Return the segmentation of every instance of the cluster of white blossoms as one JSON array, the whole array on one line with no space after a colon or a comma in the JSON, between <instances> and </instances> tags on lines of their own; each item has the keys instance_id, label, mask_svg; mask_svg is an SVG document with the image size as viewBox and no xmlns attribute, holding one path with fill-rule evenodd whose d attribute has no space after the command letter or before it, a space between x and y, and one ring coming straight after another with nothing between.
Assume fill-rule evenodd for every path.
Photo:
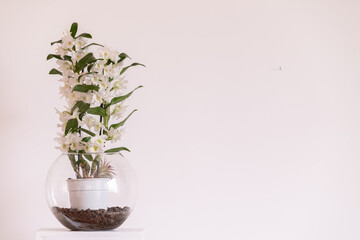
<instances>
[{"instance_id":1,"label":"cluster of white blossoms","mask_svg":"<svg viewBox=\"0 0 360 240\"><path fill-rule=\"evenodd\" d=\"M50 74L57 74L61 75L61 79L59 80L62 84L60 91L61 96L65 98L66 104L64 111L58 111L60 122L59 127L61 131L56 139L59 144L59 149L66 152L103 152L106 142L115 142L120 140L123 133L123 125L132 112L123 120L126 107L124 104L124 100L131 95L133 91L126 94L127 82L124 78L123 74L130 66L143 65L138 63L134 63L129 66L124 66L124 60L129 56L98 44L88 44L87 39L92 37L88 34L81 34L76 38L74 32L65 31L60 41L52 43L57 45L56 54L50 54L47 59L56 58L57 68L50 71ZM94 53L88 49L95 49Z\"/></svg>"}]
</instances>

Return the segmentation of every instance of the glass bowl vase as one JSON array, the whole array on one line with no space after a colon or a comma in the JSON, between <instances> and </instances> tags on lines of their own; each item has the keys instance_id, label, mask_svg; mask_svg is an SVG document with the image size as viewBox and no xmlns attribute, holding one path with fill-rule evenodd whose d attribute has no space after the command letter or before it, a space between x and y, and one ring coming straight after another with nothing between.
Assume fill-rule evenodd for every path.
<instances>
[{"instance_id":1,"label":"glass bowl vase","mask_svg":"<svg viewBox=\"0 0 360 240\"><path fill-rule=\"evenodd\" d=\"M119 153L62 153L56 160L51 167L47 175L46 182L46 195L49 208L62 225L72 230L94 231L99 230L110 230L119 227L128 217L135 206L136 196L136 179L134 171L128 161Z\"/></svg>"}]
</instances>

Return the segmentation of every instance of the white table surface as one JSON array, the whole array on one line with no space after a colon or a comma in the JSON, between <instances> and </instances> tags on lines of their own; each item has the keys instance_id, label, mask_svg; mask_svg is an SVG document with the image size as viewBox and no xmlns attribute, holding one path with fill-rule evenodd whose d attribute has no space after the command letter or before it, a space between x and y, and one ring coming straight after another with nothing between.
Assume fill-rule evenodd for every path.
<instances>
[{"instance_id":1,"label":"white table surface","mask_svg":"<svg viewBox=\"0 0 360 240\"><path fill-rule=\"evenodd\" d=\"M101 239L110 240L143 240L143 229L137 228L121 228L113 230L105 231L71 231L65 228L45 228L39 229L36 233L36 240L103 240Z\"/></svg>"}]
</instances>

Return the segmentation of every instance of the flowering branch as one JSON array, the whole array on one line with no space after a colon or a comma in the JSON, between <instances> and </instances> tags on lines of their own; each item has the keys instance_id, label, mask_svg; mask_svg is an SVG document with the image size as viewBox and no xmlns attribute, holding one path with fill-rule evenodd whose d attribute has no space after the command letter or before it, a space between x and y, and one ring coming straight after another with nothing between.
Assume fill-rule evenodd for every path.
<instances>
[{"instance_id":1,"label":"flowering branch","mask_svg":"<svg viewBox=\"0 0 360 240\"><path fill-rule=\"evenodd\" d=\"M123 125L127 120L136 110L132 111L127 117L123 119L126 108L124 101L132 95L134 91L142 87L141 85L130 92L126 93L127 83L123 74L130 68L136 66L145 66L140 63L135 63L125 66L125 61L131 58L125 53L120 53L107 47L97 43L88 43L87 40L92 38L91 34L85 33L77 35L78 23L73 23L69 31L65 31L61 39L50 44L56 46L56 53L47 55L47 60L55 59L58 67L50 70L49 74L62 76L59 80L62 84L60 91L61 96L65 98L67 102L66 109L62 112L57 110L61 124L59 124L61 131L57 140L60 145L58 148L66 152L77 153L77 159L69 157L77 178L100 177L101 166L107 166L107 163L100 163L96 156L94 159L90 153L96 152L110 152L129 151L126 147L120 147L106 150L105 146L108 141L114 143L120 140L123 133ZM95 47L95 51L89 51Z\"/></svg>"}]
</instances>

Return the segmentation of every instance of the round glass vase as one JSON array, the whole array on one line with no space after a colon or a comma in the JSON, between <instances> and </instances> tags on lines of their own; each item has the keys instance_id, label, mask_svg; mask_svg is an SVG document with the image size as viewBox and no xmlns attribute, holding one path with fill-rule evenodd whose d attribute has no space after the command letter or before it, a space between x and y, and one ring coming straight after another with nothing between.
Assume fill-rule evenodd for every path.
<instances>
[{"instance_id":1,"label":"round glass vase","mask_svg":"<svg viewBox=\"0 0 360 240\"><path fill-rule=\"evenodd\" d=\"M46 184L46 195L49 208L62 225L72 230L94 231L99 230L108 230L117 228L127 219L135 206L136 196L136 179L134 171L128 161L119 153L62 153L56 160L51 167L47 175Z\"/></svg>"}]
</instances>

